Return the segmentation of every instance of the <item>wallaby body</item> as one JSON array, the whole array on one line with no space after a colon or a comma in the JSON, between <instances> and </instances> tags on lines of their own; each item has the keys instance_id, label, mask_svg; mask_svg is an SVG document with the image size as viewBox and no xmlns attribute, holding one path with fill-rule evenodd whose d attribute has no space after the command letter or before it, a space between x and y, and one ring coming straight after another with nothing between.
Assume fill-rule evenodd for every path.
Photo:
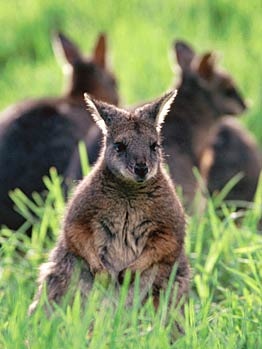
<instances>
[{"instance_id":1,"label":"wallaby body","mask_svg":"<svg viewBox=\"0 0 262 349\"><path fill-rule=\"evenodd\" d=\"M197 56L191 47L183 42L177 41L174 46L178 63L182 71L181 80L177 87L178 91L175 104L171 106L170 114L163 126L163 145L166 156L166 160L170 170L170 174L175 183L182 187L185 201L188 207L195 195L197 187L197 182L192 170L194 166L198 168L202 152L212 135L213 128L221 117L225 115L236 115L242 112L246 108L244 102L229 75L215 67L214 57L210 52L202 56Z\"/></svg>"},{"instance_id":2,"label":"wallaby body","mask_svg":"<svg viewBox=\"0 0 262 349\"><path fill-rule=\"evenodd\" d=\"M226 118L218 124L209 145L205 149L202 156L200 166L201 171L207 179L207 186L210 193L214 194L219 192L223 189L230 179L240 173L244 176L231 190L226 197L227 200L242 201L252 201L254 197L256 190L260 173L262 169L262 156L255 141L250 133L238 122L232 118Z\"/></svg>"},{"instance_id":3,"label":"wallaby body","mask_svg":"<svg viewBox=\"0 0 262 349\"><path fill-rule=\"evenodd\" d=\"M65 95L59 98L48 98L32 101L25 101L12 106L2 113L0 117L0 224L16 230L24 221L23 217L13 210L14 205L9 196L9 191L19 187L29 197L33 191L42 192L45 188L42 179L44 175L48 175L50 167L55 166L60 174L65 175L71 158L80 139L84 139L87 130L94 122L86 110L82 94L86 91L97 98L114 104L118 102L116 87L114 77L106 70L105 57L106 42L105 36L101 35L98 40L92 57L88 59L84 58L75 45L63 35L59 33L56 37L55 44L56 52L66 60L66 67L69 74L69 81Z\"/></svg>"},{"instance_id":4,"label":"wallaby body","mask_svg":"<svg viewBox=\"0 0 262 349\"><path fill-rule=\"evenodd\" d=\"M143 301L151 288L155 306L158 306L160 291L165 289L172 269L176 262L178 268L176 278L178 286L178 299L187 294L189 285L189 268L184 252L185 219L182 207L177 197L172 183L162 167L159 128L174 97L172 93L153 103L129 112L87 98L88 108L99 124L103 124L106 130L105 144L99 159L89 176L85 178L77 188L68 206L60 238L51 256L40 277L39 291L31 308L31 312L37 304L44 281L47 285L48 300L57 302L67 290L69 281L75 271L68 259L81 257L85 261L91 276L89 281L85 280L86 288L90 289L95 275L99 273L108 273L118 284L122 281L125 271L130 270L132 274L139 271L141 275L141 291L144 295L141 300ZM134 285L130 285L129 301L132 301Z\"/></svg>"}]
</instances>

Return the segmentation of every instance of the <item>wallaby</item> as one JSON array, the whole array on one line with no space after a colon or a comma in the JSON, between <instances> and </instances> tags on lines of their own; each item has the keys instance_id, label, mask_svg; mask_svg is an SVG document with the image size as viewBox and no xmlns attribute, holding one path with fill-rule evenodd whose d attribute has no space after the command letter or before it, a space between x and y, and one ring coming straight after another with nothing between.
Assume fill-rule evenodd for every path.
<instances>
[{"instance_id":1,"label":"wallaby","mask_svg":"<svg viewBox=\"0 0 262 349\"><path fill-rule=\"evenodd\" d=\"M262 170L262 156L254 139L250 133L235 119L227 117L218 124L209 145L204 149L201 160L200 165L201 172L207 180L207 187L210 193L213 194L220 192L225 186L229 180L239 173L243 176L227 195L225 200L242 201L252 201L256 191L260 173Z\"/></svg>"},{"instance_id":2,"label":"wallaby","mask_svg":"<svg viewBox=\"0 0 262 349\"><path fill-rule=\"evenodd\" d=\"M96 275L102 273L109 274L116 284L121 283L126 270L130 270L132 277L136 271L140 273L141 301L145 300L151 289L154 305L158 307L160 291L166 288L170 274L175 264L177 264L177 271L174 286L177 285L177 300L187 295L189 284L189 268L184 249L185 223L184 213L172 182L163 168L160 141L160 128L175 96L175 92L171 92L156 101L129 112L95 100L87 95L85 97L88 109L104 133L104 145L98 161L90 173L77 187L73 196L68 205L61 233L56 246L50 256L49 262L41 267L38 292L30 308L31 313L37 305L45 282L49 301L59 302L67 290L71 278L74 273L76 261L80 257L86 262L85 266L88 270L83 281L85 290L89 290ZM132 302L133 292L133 284L131 284L128 299Z\"/></svg>"},{"instance_id":3,"label":"wallaby","mask_svg":"<svg viewBox=\"0 0 262 349\"><path fill-rule=\"evenodd\" d=\"M178 91L175 104L171 106L170 114L163 126L163 146L167 156L166 160L169 167L171 176L175 183L182 187L186 205L189 207L196 193L197 186L197 182L192 170L194 166L199 167L200 156L208 141L210 135L219 118L225 115L236 115L242 113L246 108L245 103L237 89L235 84L230 76L216 67L214 53L208 53L198 56L190 46L184 42L180 41L176 41L173 48L176 54L177 61L181 69L181 79L177 87Z\"/></svg>"},{"instance_id":4,"label":"wallaby","mask_svg":"<svg viewBox=\"0 0 262 349\"><path fill-rule=\"evenodd\" d=\"M55 166L59 174L65 175L71 157L80 139L84 138L88 128L94 123L92 118L86 112L83 96L85 91L97 98L113 104L118 104L118 97L116 84L114 76L108 71L106 61L106 35L100 35L90 58L85 58L76 46L67 38L60 33L55 36L54 45L56 55L64 60L67 76L67 89L64 95L58 98L48 98L39 100L25 101L14 105L5 110L0 116L0 225L5 225L12 229L17 229L24 221L23 217L14 211L12 201L9 196L9 191L19 187L28 197L33 191L42 192L45 188L42 179L44 175L48 175L50 167Z\"/></svg>"},{"instance_id":5,"label":"wallaby","mask_svg":"<svg viewBox=\"0 0 262 349\"><path fill-rule=\"evenodd\" d=\"M208 53L201 55L197 55L191 46L182 41L176 41L173 46L173 50L176 55L178 64L181 71L181 77L177 87L178 91L176 101L171 107L170 114L163 126L163 145L167 163L173 180L177 185L182 187L185 202L188 212L196 192L197 188L197 181L192 171L193 167L199 167L200 157L204 148L208 143L214 127L220 118L226 115L237 115L243 112L246 108L245 102L238 91L235 84L230 76L222 70L216 67L215 57L214 53ZM87 133L86 140L88 145L90 162L93 163L99 154L100 135L94 127ZM71 177L81 177L81 169L78 159L74 158L73 164L71 162Z\"/></svg>"}]
</instances>

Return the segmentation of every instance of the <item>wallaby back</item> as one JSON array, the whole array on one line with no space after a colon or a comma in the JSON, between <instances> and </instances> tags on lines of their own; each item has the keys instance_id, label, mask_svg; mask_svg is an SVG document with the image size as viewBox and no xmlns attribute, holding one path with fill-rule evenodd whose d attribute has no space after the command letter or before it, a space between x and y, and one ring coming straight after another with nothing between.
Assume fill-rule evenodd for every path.
<instances>
[{"instance_id":1,"label":"wallaby back","mask_svg":"<svg viewBox=\"0 0 262 349\"><path fill-rule=\"evenodd\" d=\"M231 190L226 197L227 200L240 201L252 201L254 197L256 190L260 173L262 169L262 156L255 141L250 133L238 122L231 118L226 118L218 124L210 143L203 152L200 165L201 172L207 179L207 185L208 189L211 194L219 193L231 179L238 174L241 174L243 177Z\"/></svg>"},{"instance_id":2,"label":"wallaby back","mask_svg":"<svg viewBox=\"0 0 262 349\"><path fill-rule=\"evenodd\" d=\"M44 175L48 175L50 167L56 167L60 175L65 175L72 156L80 139L84 139L86 132L94 123L91 117L87 114L82 94L86 91L97 98L116 104L118 100L115 79L106 67L106 35L99 35L93 54L89 58L85 58L74 43L60 33L55 36L54 45L56 56L63 59L67 80L67 88L64 96L57 98L48 98L32 101L25 101L10 107L3 112L0 117L0 215L0 224L16 230L24 221L23 217L13 210L13 203L9 197L9 191L19 187L28 197L35 191L42 192L45 188L42 179Z\"/></svg>"},{"instance_id":3,"label":"wallaby back","mask_svg":"<svg viewBox=\"0 0 262 349\"><path fill-rule=\"evenodd\" d=\"M177 262L178 268L176 279L178 286L178 300L183 296L187 296L189 280L189 268L184 252L185 220L183 210L177 197L171 181L163 169L160 141L160 127L174 99L174 91L156 101L130 112L97 101L86 96L88 109L104 133L104 146L99 159L89 176L85 178L77 188L68 206L59 240L55 249L59 250L60 246L64 246L63 250L74 254L76 258L80 257L85 260L92 275L103 273L110 275L116 284L121 284L125 271L130 270L133 279L135 272L139 272L141 280L141 301L145 299L151 288L155 306L158 305L160 292L166 288L171 271ZM40 283L40 290L43 282L47 283L48 296L50 301L58 301L52 294L57 294L56 290L68 291L59 281L60 270L64 270L61 261L57 255L51 254L49 262L52 266ZM134 287L132 282L127 302L132 302ZM56 284L49 282L55 278L58 280Z\"/></svg>"}]
</instances>

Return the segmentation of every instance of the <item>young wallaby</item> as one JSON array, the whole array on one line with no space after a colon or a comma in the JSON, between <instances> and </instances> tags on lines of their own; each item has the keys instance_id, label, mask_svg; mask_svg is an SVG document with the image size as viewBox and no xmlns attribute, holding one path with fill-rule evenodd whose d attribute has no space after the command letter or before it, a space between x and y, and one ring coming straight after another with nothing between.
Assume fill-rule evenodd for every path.
<instances>
[{"instance_id":1,"label":"young wallaby","mask_svg":"<svg viewBox=\"0 0 262 349\"><path fill-rule=\"evenodd\" d=\"M177 87L178 91L175 104L171 106L170 114L163 126L163 146L167 156L166 160L170 170L171 177L177 185L181 186L187 206L191 203L195 195L197 187L197 182L192 171L193 166L198 167L201 154L207 143L212 130L218 119L225 115L236 115L241 113L245 110L246 106L231 77L223 71L217 68L215 62L215 57L213 53L208 53L198 56L190 46L184 42L180 41L176 41L173 48L176 54L177 61L181 69L181 79Z\"/></svg>"},{"instance_id":2,"label":"young wallaby","mask_svg":"<svg viewBox=\"0 0 262 349\"><path fill-rule=\"evenodd\" d=\"M160 141L160 128L175 96L173 91L156 101L129 112L95 100L86 95L87 108L104 132L104 145L99 159L91 172L78 186L67 208L61 233L56 246L50 256L48 263L42 266L39 281L40 285L35 300L30 309L32 311L37 305L45 282L49 301L58 302L68 289L76 261L80 257L85 260L88 271L84 278L85 289L89 290L96 275L100 273L109 274L116 283L122 282L125 270L130 270L132 276L136 272L140 272L141 299L145 300L151 288L155 306L158 306L160 292L165 289L172 269L177 262L176 284L178 288L177 299L187 295L189 284L189 267L184 251L185 221L183 209L176 195L174 186L163 168ZM133 286L131 283L129 297L129 302L133 295Z\"/></svg>"},{"instance_id":3,"label":"young wallaby","mask_svg":"<svg viewBox=\"0 0 262 349\"><path fill-rule=\"evenodd\" d=\"M200 164L200 169L203 176L207 178L207 187L210 193L213 194L220 192L231 178L240 173L243 176L237 184L232 189L225 198L226 200L241 201L252 201L256 191L260 173L262 170L262 156L255 141L250 133L238 122L235 119L227 117L218 124L209 145L204 149Z\"/></svg>"},{"instance_id":4,"label":"young wallaby","mask_svg":"<svg viewBox=\"0 0 262 349\"><path fill-rule=\"evenodd\" d=\"M92 118L87 114L82 93L86 91L96 98L115 104L119 103L115 79L108 70L106 62L106 36L100 34L91 57L85 58L76 46L61 33L56 35L54 42L54 48L57 56L63 59L67 75L67 91L62 97L20 102L6 109L0 116L0 224L16 230L24 221L23 217L14 211L12 201L9 197L9 191L19 187L28 197L34 191L41 192L45 189L42 179L44 175L48 175L50 167L55 166L59 174L65 175L71 157L80 139L84 138L88 128L94 123Z\"/></svg>"}]
</instances>

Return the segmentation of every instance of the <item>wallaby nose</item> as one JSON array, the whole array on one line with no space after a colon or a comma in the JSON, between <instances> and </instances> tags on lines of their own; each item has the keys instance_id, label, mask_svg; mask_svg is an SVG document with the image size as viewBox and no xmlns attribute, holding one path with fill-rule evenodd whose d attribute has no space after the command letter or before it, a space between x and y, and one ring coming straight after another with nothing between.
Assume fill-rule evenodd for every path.
<instances>
[{"instance_id":1,"label":"wallaby nose","mask_svg":"<svg viewBox=\"0 0 262 349\"><path fill-rule=\"evenodd\" d=\"M243 100L242 101L242 105L243 111L247 110L248 108L248 107L247 103Z\"/></svg>"},{"instance_id":2,"label":"wallaby nose","mask_svg":"<svg viewBox=\"0 0 262 349\"><path fill-rule=\"evenodd\" d=\"M246 102L242 97L240 94L236 94L236 97L242 109L242 111L244 111L248 109L248 106Z\"/></svg>"},{"instance_id":3,"label":"wallaby nose","mask_svg":"<svg viewBox=\"0 0 262 349\"><path fill-rule=\"evenodd\" d=\"M134 170L135 174L141 178L145 178L145 177L148 172L148 168L146 164L142 163L137 163L135 166Z\"/></svg>"}]
</instances>

